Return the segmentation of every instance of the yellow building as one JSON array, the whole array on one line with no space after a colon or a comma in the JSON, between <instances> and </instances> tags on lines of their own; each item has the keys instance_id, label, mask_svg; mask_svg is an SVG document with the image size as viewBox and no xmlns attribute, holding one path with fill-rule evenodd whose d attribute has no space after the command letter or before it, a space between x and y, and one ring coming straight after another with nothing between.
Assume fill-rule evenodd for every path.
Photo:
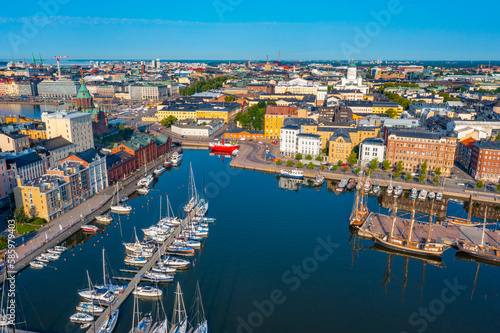
<instances>
[{"instance_id":1,"label":"yellow building","mask_svg":"<svg viewBox=\"0 0 500 333\"><path fill-rule=\"evenodd\" d=\"M373 111L371 111L375 114L385 114L389 109L393 109L397 111L397 117L399 117L403 111L404 110L402 106L395 103L373 103Z\"/></svg>"},{"instance_id":2,"label":"yellow building","mask_svg":"<svg viewBox=\"0 0 500 333\"><path fill-rule=\"evenodd\" d=\"M17 178L17 186L13 191L17 208L23 206L26 213L31 217L40 217L50 221L72 208L71 191L70 183L66 181L60 176L47 175L30 181L24 182L22 178Z\"/></svg>"},{"instance_id":3,"label":"yellow building","mask_svg":"<svg viewBox=\"0 0 500 333\"><path fill-rule=\"evenodd\" d=\"M175 108L167 108L169 107L162 108L160 105L158 111L156 114L158 121L161 121L162 119L167 118L171 116L175 117L177 120L196 119L196 109L189 106L179 106Z\"/></svg>"},{"instance_id":4,"label":"yellow building","mask_svg":"<svg viewBox=\"0 0 500 333\"><path fill-rule=\"evenodd\" d=\"M30 140L34 141L45 140L47 139L46 129L23 129L18 132L20 133L28 136Z\"/></svg>"},{"instance_id":5,"label":"yellow building","mask_svg":"<svg viewBox=\"0 0 500 333\"><path fill-rule=\"evenodd\" d=\"M276 139L280 137L281 127L283 127L284 121L290 114L290 108L283 106L267 106L265 115L264 119L265 137L268 139Z\"/></svg>"},{"instance_id":6,"label":"yellow building","mask_svg":"<svg viewBox=\"0 0 500 333\"><path fill-rule=\"evenodd\" d=\"M328 159L329 163L334 164L338 163L338 161L342 161L342 163L347 163L352 150L354 147L352 140L351 142L350 134L347 130L343 129L337 131L335 134L331 136L328 142Z\"/></svg>"},{"instance_id":7,"label":"yellow building","mask_svg":"<svg viewBox=\"0 0 500 333\"><path fill-rule=\"evenodd\" d=\"M237 113L241 111L242 107L240 103L220 103L216 102L199 105L197 104L179 104L171 106L160 106L156 115L158 121L173 115L178 120L183 120L192 119L194 120L202 118L207 119L221 119L227 122L234 117Z\"/></svg>"}]
</instances>

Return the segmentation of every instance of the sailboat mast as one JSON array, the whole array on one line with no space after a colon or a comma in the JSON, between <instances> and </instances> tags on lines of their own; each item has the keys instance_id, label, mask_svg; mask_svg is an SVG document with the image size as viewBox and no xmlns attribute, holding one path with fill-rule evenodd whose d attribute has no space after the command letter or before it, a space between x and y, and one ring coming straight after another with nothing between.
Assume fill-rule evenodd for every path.
<instances>
[{"instance_id":1,"label":"sailboat mast","mask_svg":"<svg viewBox=\"0 0 500 333\"><path fill-rule=\"evenodd\" d=\"M104 247L102 251L103 267L103 284L106 285L106 276L105 259L105 252Z\"/></svg>"},{"instance_id":2,"label":"sailboat mast","mask_svg":"<svg viewBox=\"0 0 500 333\"><path fill-rule=\"evenodd\" d=\"M472 214L472 193L470 196L469 209L469 213L468 220L469 224L471 222Z\"/></svg>"},{"instance_id":3,"label":"sailboat mast","mask_svg":"<svg viewBox=\"0 0 500 333\"><path fill-rule=\"evenodd\" d=\"M431 228L432 224L432 217L433 209L434 199L431 203L431 210L429 216L429 224L427 236L426 241L426 243L428 243L430 239Z\"/></svg>"},{"instance_id":4,"label":"sailboat mast","mask_svg":"<svg viewBox=\"0 0 500 333\"><path fill-rule=\"evenodd\" d=\"M415 199L413 199L412 208L411 217L410 228L408 238L408 242L411 242L411 240L413 229L414 222L415 210Z\"/></svg>"},{"instance_id":5,"label":"sailboat mast","mask_svg":"<svg viewBox=\"0 0 500 333\"><path fill-rule=\"evenodd\" d=\"M485 230L487 219L487 215L488 207L486 207L485 212L483 227L482 233L481 248L483 248L485 244Z\"/></svg>"},{"instance_id":6,"label":"sailboat mast","mask_svg":"<svg viewBox=\"0 0 500 333\"><path fill-rule=\"evenodd\" d=\"M393 217L393 221L392 221L390 237L391 239L393 236L394 228L396 219L397 211L397 199L398 198L394 197L394 202Z\"/></svg>"}]
</instances>

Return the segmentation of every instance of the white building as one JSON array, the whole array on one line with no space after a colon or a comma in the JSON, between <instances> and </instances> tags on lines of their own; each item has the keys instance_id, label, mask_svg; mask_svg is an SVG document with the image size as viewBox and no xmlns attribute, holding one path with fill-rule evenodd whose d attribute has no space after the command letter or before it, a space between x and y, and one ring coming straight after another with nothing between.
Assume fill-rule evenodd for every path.
<instances>
[{"instance_id":1,"label":"white building","mask_svg":"<svg viewBox=\"0 0 500 333\"><path fill-rule=\"evenodd\" d=\"M369 86L363 84L361 76L357 76L357 69L355 64L351 63L348 67L347 72L347 77L342 78L340 83L334 86L334 89L341 90L357 90L366 95L369 91Z\"/></svg>"},{"instance_id":2,"label":"white building","mask_svg":"<svg viewBox=\"0 0 500 333\"><path fill-rule=\"evenodd\" d=\"M181 135L185 136L204 137L209 137L220 129L224 124L224 120L214 119L203 119L201 118L196 121L190 120L178 121L174 124L171 127L172 132Z\"/></svg>"},{"instance_id":3,"label":"white building","mask_svg":"<svg viewBox=\"0 0 500 333\"><path fill-rule=\"evenodd\" d=\"M275 88L275 94L282 94L286 93L297 94L306 94L317 95L320 86L318 82L310 81L299 78L288 81L283 81L278 84Z\"/></svg>"},{"instance_id":4,"label":"white building","mask_svg":"<svg viewBox=\"0 0 500 333\"><path fill-rule=\"evenodd\" d=\"M480 137L481 139L485 134L487 138L488 137L492 136L493 132L497 132L500 131L500 121L469 121L456 120L450 121L447 125L447 129L448 133L455 132L457 133L459 141L469 133L471 129L479 132L479 133L483 132Z\"/></svg>"},{"instance_id":5,"label":"white building","mask_svg":"<svg viewBox=\"0 0 500 333\"><path fill-rule=\"evenodd\" d=\"M386 147L383 139L377 138L368 138L363 141L360 145L359 151L360 155L359 161L360 160L362 165L366 165L375 159L378 159L379 163L381 163L385 160L386 152Z\"/></svg>"},{"instance_id":6,"label":"white building","mask_svg":"<svg viewBox=\"0 0 500 333\"><path fill-rule=\"evenodd\" d=\"M281 128L280 137L280 151L282 155L293 157L297 153L298 149L297 137L300 133L300 127L291 125L289 126L285 126Z\"/></svg>"},{"instance_id":7,"label":"white building","mask_svg":"<svg viewBox=\"0 0 500 333\"><path fill-rule=\"evenodd\" d=\"M94 141L92 129L92 117L91 113L61 111L49 114L43 113L42 115L42 119L46 124L46 128L47 138L50 139L61 137L76 145L76 152L80 152L94 147Z\"/></svg>"},{"instance_id":8,"label":"white building","mask_svg":"<svg viewBox=\"0 0 500 333\"><path fill-rule=\"evenodd\" d=\"M38 95L42 97L70 98L76 96L80 87L80 83L67 79L63 78L55 81L47 80L42 81L38 85Z\"/></svg>"},{"instance_id":9,"label":"white building","mask_svg":"<svg viewBox=\"0 0 500 333\"><path fill-rule=\"evenodd\" d=\"M314 134L308 134L302 133L297 135L297 152L303 155L303 158L310 154L314 158L321 154L321 136Z\"/></svg>"}]
</instances>

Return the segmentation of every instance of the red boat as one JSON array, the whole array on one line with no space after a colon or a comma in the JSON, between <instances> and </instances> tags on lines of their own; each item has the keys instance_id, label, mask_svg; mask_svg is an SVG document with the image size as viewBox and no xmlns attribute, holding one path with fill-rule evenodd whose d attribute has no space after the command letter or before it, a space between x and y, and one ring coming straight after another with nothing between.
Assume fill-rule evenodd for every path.
<instances>
[{"instance_id":1,"label":"red boat","mask_svg":"<svg viewBox=\"0 0 500 333\"><path fill-rule=\"evenodd\" d=\"M234 150L239 149L240 146L237 144L230 143L226 143L225 144L224 139L222 139L222 143L215 142L209 144L210 148L212 151L225 152L232 153Z\"/></svg>"},{"instance_id":2,"label":"red boat","mask_svg":"<svg viewBox=\"0 0 500 333\"><path fill-rule=\"evenodd\" d=\"M82 231L92 233L98 232L97 231L100 229L96 226L90 225L82 225L81 227Z\"/></svg>"}]
</instances>

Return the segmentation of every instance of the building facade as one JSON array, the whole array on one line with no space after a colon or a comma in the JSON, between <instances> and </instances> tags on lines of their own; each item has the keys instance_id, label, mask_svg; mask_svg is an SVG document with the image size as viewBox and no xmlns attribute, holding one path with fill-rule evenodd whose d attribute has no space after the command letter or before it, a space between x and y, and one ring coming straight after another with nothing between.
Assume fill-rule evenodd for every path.
<instances>
[{"instance_id":1,"label":"building facade","mask_svg":"<svg viewBox=\"0 0 500 333\"><path fill-rule=\"evenodd\" d=\"M386 152L386 147L383 139L379 138L370 138L365 140L360 144L359 155L359 159L362 165L365 165L376 159L381 163L385 160Z\"/></svg>"},{"instance_id":2,"label":"building facade","mask_svg":"<svg viewBox=\"0 0 500 333\"><path fill-rule=\"evenodd\" d=\"M94 147L94 141L92 129L92 121L91 114L80 112L72 112L60 111L49 115L45 115L43 120L46 122L47 130L47 138L52 139L58 137L62 137L75 145L75 151L80 152Z\"/></svg>"},{"instance_id":3,"label":"building facade","mask_svg":"<svg viewBox=\"0 0 500 333\"><path fill-rule=\"evenodd\" d=\"M90 182L90 196L94 195L105 189L109 185L108 180L108 176L106 164L106 156L100 153L92 148L85 151L78 153L72 155L62 160L62 163L69 162L73 162L78 163L84 167L88 169L89 178Z\"/></svg>"},{"instance_id":4,"label":"building facade","mask_svg":"<svg viewBox=\"0 0 500 333\"><path fill-rule=\"evenodd\" d=\"M266 109L264 128L265 136L268 139L275 139L279 138L284 121L290 114L290 108L286 106L270 106L268 105Z\"/></svg>"},{"instance_id":5,"label":"building facade","mask_svg":"<svg viewBox=\"0 0 500 333\"><path fill-rule=\"evenodd\" d=\"M470 173L472 177L477 180L483 180L497 182L500 180L500 142L496 141L491 141L481 140L474 143L472 148L470 164Z\"/></svg>"}]
</instances>

